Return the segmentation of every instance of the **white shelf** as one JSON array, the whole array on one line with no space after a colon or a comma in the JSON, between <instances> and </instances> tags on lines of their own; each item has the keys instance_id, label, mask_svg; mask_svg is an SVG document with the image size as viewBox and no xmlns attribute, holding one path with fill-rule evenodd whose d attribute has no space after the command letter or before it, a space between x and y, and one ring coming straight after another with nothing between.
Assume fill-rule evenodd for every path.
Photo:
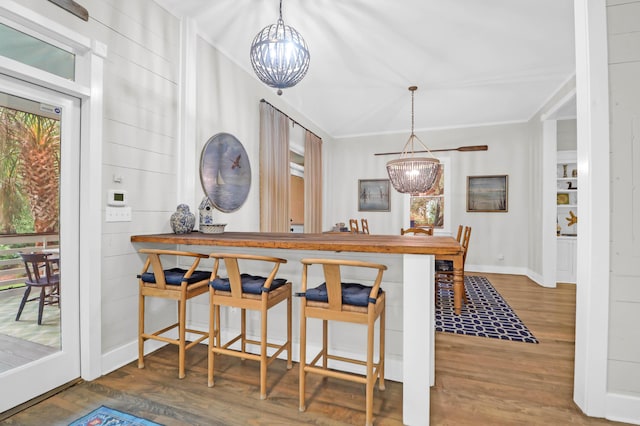
<instances>
[{"instance_id":1,"label":"white shelf","mask_svg":"<svg viewBox=\"0 0 640 426\"><path fill-rule=\"evenodd\" d=\"M576 155L576 151L559 151L557 154L556 177L556 195L568 204L556 204L556 218L558 227L557 244L557 259L556 280L559 282L575 282L576 270L576 252L577 236L576 231L578 227L574 224L569 226L567 218L571 212L578 217L578 198L577 185L577 176L575 176L577 168ZM570 184L571 188L567 188Z\"/></svg>"},{"instance_id":2,"label":"white shelf","mask_svg":"<svg viewBox=\"0 0 640 426\"><path fill-rule=\"evenodd\" d=\"M558 238L556 239L561 240L573 240L577 239L577 235L562 235L562 234L556 237Z\"/></svg>"}]
</instances>

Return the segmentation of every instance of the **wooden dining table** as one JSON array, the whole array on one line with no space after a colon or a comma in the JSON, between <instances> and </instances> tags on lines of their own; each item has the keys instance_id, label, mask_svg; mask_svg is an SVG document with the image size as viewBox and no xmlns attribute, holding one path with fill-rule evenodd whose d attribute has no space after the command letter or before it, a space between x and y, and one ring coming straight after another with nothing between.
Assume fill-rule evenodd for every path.
<instances>
[{"instance_id":1,"label":"wooden dining table","mask_svg":"<svg viewBox=\"0 0 640 426\"><path fill-rule=\"evenodd\" d=\"M429 387L433 384L434 368L434 264L435 258L453 261L454 304L456 313L460 313L464 288L463 279L463 253L461 245L455 238L444 236L412 236L341 233L313 233L231 232L212 234L193 232L185 234L166 233L162 234L134 235L130 238L133 243L149 243L165 245L177 245L274 249L393 254L402 255L403 261L403 374L403 423L410 425L427 425L429 421Z\"/></svg>"}]
</instances>

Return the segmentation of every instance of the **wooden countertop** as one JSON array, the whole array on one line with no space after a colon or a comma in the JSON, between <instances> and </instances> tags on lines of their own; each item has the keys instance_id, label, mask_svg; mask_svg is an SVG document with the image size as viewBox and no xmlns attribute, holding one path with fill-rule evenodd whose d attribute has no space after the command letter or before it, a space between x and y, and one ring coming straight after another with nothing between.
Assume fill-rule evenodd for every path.
<instances>
[{"instance_id":1,"label":"wooden countertop","mask_svg":"<svg viewBox=\"0 0 640 426\"><path fill-rule=\"evenodd\" d=\"M133 243L149 243L245 247L310 250L407 254L458 255L462 253L461 245L453 237L437 236L413 236L337 233L319 233L315 234L295 233L241 232L226 232L219 234L208 234L197 232L186 234L177 234L171 233L161 234L135 235L130 238Z\"/></svg>"}]
</instances>

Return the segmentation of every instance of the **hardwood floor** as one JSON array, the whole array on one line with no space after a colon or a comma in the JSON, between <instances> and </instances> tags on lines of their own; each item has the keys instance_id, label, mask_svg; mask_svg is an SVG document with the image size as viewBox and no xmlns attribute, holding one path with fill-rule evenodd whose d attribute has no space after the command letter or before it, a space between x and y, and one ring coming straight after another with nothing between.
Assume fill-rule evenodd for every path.
<instances>
[{"instance_id":1,"label":"hardwood floor","mask_svg":"<svg viewBox=\"0 0 640 426\"><path fill-rule=\"evenodd\" d=\"M277 360L268 369L268 400L261 401L258 394L259 378L258 363L222 356L216 362L216 387L208 388L206 382L206 347L202 344L187 353L187 378L177 380L177 351L172 344L147 357L145 369L139 370L134 362L97 380L78 384L5 420L8 425L54 424L65 425L98 407L104 405L150 419L165 425L269 425L280 424L355 425L364 423L364 386L337 380L309 376L307 387L307 412L298 413L298 369L286 370L285 361ZM539 344L500 341L495 339L436 333L436 385L431 392L431 425L607 425L622 424L584 416L572 401L575 303L575 285L561 285L556 289L543 289L524 277L484 273L539 340ZM402 385L388 380L385 392L376 391L374 398L374 422L378 425L400 425L402 417Z\"/></svg>"}]
</instances>

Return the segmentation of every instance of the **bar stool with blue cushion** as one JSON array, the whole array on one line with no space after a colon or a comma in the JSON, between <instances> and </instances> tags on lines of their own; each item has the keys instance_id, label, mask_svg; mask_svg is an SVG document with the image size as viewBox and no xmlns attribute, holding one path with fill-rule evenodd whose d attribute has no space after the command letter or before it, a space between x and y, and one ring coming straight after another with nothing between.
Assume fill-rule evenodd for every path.
<instances>
[{"instance_id":1,"label":"bar stool with blue cushion","mask_svg":"<svg viewBox=\"0 0 640 426\"><path fill-rule=\"evenodd\" d=\"M281 258L247 254L214 253L209 256L215 259L214 267L209 289L210 301L210 334L220 336L220 306L240 308L241 312L240 334L223 343L219 337L215 346L213 340L209 340L208 365L208 387L214 387L214 368L215 354L223 354L260 362L260 399L266 399L266 384L267 366L286 350L287 354L287 369L292 368L291 345L291 315L292 284L285 279L276 278L280 265L288 261ZM267 336L267 310L286 300L286 321L287 337L285 343L269 343ZM260 312L261 326L259 340L248 339L246 327L246 309ZM267 276L253 275L240 272L240 260L244 269L248 264L253 267L271 269ZM220 260L224 260L227 278L218 276ZM260 347L259 354L247 352L247 344ZM273 353L269 356L267 351L268 347L274 349ZM230 347L239 341L239 349Z\"/></svg>"},{"instance_id":2,"label":"bar stool with blue cushion","mask_svg":"<svg viewBox=\"0 0 640 426\"><path fill-rule=\"evenodd\" d=\"M373 390L376 380L379 380L379 389L384 391L385 313L385 292L380 288L383 272L387 269L385 265L353 260L319 259L302 259L303 268L301 301L299 399L299 411L305 411L305 377L308 372L365 384L366 425L371 425L373 421ZM328 354L328 321L338 321L367 325L366 361ZM322 349L308 365L306 361L306 342L307 318L321 319L323 326ZM369 268L375 275L372 287L357 283L342 282L341 267ZM328 368L328 359L365 366L365 375L337 371ZM325 282L314 288L307 289L308 270L311 265L322 265ZM374 363L374 324L379 318L379 350L378 361ZM322 358L322 366L317 365Z\"/></svg>"},{"instance_id":3,"label":"bar stool with blue cushion","mask_svg":"<svg viewBox=\"0 0 640 426\"><path fill-rule=\"evenodd\" d=\"M148 255L141 273L138 277L139 285L139 305L138 368L144 368L144 342L149 339L177 345L179 349L179 378L185 378L185 355L186 351L209 337L208 331L203 331L186 328L186 320L187 300L207 292L211 273L207 271L197 270L200 260L210 256L203 254L183 251L167 250L142 249L138 252ZM167 326L153 333L145 332L145 297L153 297L173 300L177 301L177 322ZM160 257L174 259L187 258L192 262L188 270L178 267L164 268ZM166 334L175 328L179 329L177 338L170 337ZM199 336L187 344L186 333L191 333Z\"/></svg>"}]
</instances>

